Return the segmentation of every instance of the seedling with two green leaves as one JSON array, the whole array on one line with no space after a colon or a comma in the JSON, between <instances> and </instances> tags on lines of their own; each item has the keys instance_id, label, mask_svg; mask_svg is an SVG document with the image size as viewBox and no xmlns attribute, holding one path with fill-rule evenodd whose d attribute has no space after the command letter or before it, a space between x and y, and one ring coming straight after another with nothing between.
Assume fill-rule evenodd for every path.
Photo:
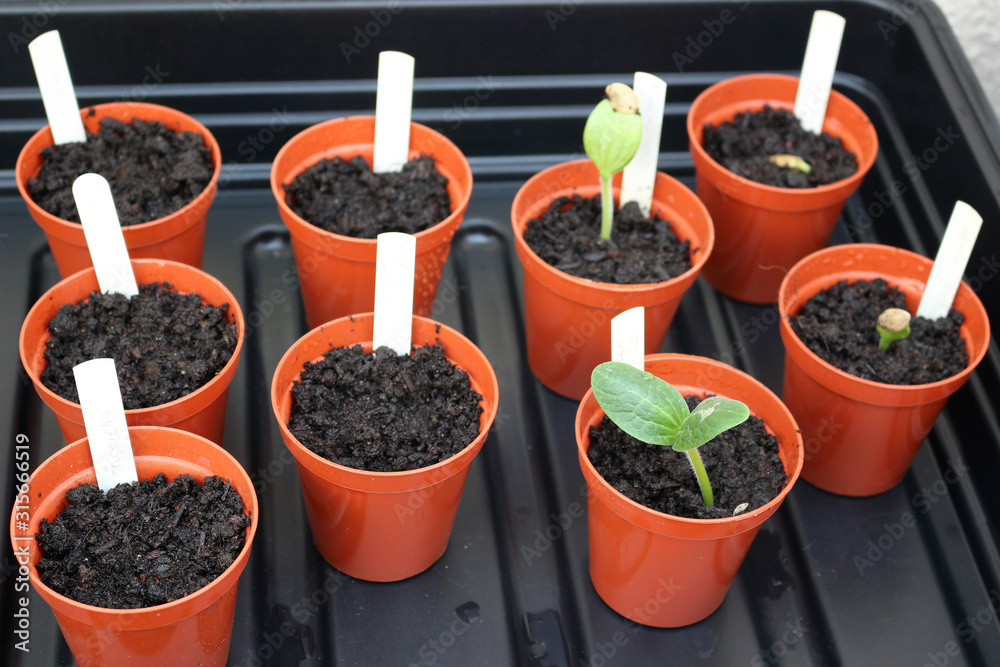
<instances>
[{"instance_id":1,"label":"seedling with two green leaves","mask_svg":"<svg viewBox=\"0 0 1000 667\"><path fill-rule=\"evenodd\" d=\"M592 373L591 382L595 398L608 417L626 433L639 440L654 445L669 446L688 457L698 482L705 506L714 506L714 497L710 481L697 448L723 432L746 421L749 416L749 408L740 401L717 396L708 397L691 411L683 395L669 383L649 373L620 362L605 362L596 367Z\"/></svg>"}]
</instances>

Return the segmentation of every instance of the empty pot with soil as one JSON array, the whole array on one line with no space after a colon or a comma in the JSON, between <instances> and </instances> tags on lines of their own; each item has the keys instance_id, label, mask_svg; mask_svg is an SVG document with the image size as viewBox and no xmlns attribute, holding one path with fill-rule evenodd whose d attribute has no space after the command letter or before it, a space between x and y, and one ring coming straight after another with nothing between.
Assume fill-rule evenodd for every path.
<instances>
[{"instance_id":1,"label":"empty pot with soil","mask_svg":"<svg viewBox=\"0 0 1000 667\"><path fill-rule=\"evenodd\" d=\"M857 189L877 156L878 140L872 123L858 106L836 91L831 92L821 136L801 131L792 113L799 80L795 77L771 74L753 74L726 79L707 88L693 102L687 118L689 145L696 172L696 192L711 214L717 233L715 250L703 269L706 279L723 294L750 303L774 303L781 280L795 262L826 244L847 198Z\"/></svg>"},{"instance_id":2,"label":"empty pot with soil","mask_svg":"<svg viewBox=\"0 0 1000 667\"><path fill-rule=\"evenodd\" d=\"M818 250L795 265L782 283L779 295L780 329L785 351L783 398L801 427L805 448L804 479L824 490L848 496L869 496L884 492L901 481L949 396L960 388L985 355L990 341L989 321L981 301L964 282L960 285L949 316L936 321L910 320L910 336L879 348L878 317L888 306L916 313L933 261L901 248L870 244L850 244Z\"/></svg>"},{"instance_id":3,"label":"empty pot with soil","mask_svg":"<svg viewBox=\"0 0 1000 667\"><path fill-rule=\"evenodd\" d=\"M10 532L15 555L27 567L32 587L51 607L77 664L82 666L187 665L224 665L227 661L239 577L247 562L258 523L257 499L249 476L233 457L218 446L197 435L169 428L129 427L140 484L119 486L106 495L94 486L96 478L86 437L64 448L40 465L27 482L31 492L18 500L11 517ZM26 527L19 518L25 512L30 517Z\"/></svg>"},{"instance_id":4,"label":"empty pot with soil","mask_svg":"<svg viewBox=\"0 0 1000 667\"><path fill-rule=\"evenodd\" d=\"M357 116L330 120L303 130L282 147L272 164L271 187L282 219L289 229L309 327L353 313L373 309L377 234L390 231L408 232L417 238L417 250L414 313L425 316L430 314L452 238L465 213L472 191L472 171L462 152L442 134L415 122L410 125L410 161L401 173L373 174L371 168L374 146L375 116Z\"/></svg>"},{"instance_id":5,"label":"empty pot with soil","mask_svg":"<svg viewBox=\"0 0 1000 667\"><path fill-rule=\"evenodd\" d=\"M129 425L170 426L195 433L217 443L222 443L228 390L237 368L245 331L243 315L233 294L219 281L195 267L175 262L145 259L131 261L137 283L144 286L137 297L101 294L93 267L63 280L44 294L29 311L21 330L19 345L22 363L43 401L53 410L67 443L86 436L71 367L88 359L106 356L115 358Z\"/></svg>"},{"instance_id":6,"label":"empty pot with soil","mask_svg":"<svg viewBox=\"0 0 1000 667\"><path fill-rule=\"evenodd\" d=\"M157 258L177 261L197 267L201 266L207 214L215 195L222 162L220 146L208 129L189 115L159 105L136 102L114 102L80 110L88 136L87 142L55 145L48 125L31 137L19 154L15 169L17 187L35 221L43 228L61 276L65 278L92 265L84 235L73 201L71 186L76 177L86 172L101 173L111 184L127 247L132 258Z\"/></svg>"},{"instance_id":7,"label":"empty pot with soil","mask_svg":"<svg viewBox=\"0 0 1000 667\"><path fill-rule=\"evenodd\" d=\"M314 542L322 555L333 566L351 576L372 581L396 581L416 575L435 563L446 549L469 467L484 443L498 408L498 386L492 367L476 346L455 330L420 316L413 316L412 344L415 349L409 357L398 357L385 347L372 354L372 313L344 317L314 329L296 342L279 361L272 384L272 406L284 441L295 458Z\"/></svg>"},{"instance_id":8,"label":"empty pot with soil","mask_svg":"<svg viewBox=\"0 0 1000 667\"><path fill-rule=\"evenodd\" d=\"M579 459L588 487L588 520L591 579L599 595L612 609L635 622L656 627L678 627L698 622L713 613L720 605L761 524L777 510L799 476L803 460L802 439L791 413L769 389L747 374L712 359L679 354L646 355L645 370L673 386L686 399L689 408L714 396L743 402L750 418L697 447L699 464L711 485L708 495L686 459L671 447L643 442L624 432L604 414L592 388L584 397L577 412L575 428Z\"/></svg>"}]
</instances>

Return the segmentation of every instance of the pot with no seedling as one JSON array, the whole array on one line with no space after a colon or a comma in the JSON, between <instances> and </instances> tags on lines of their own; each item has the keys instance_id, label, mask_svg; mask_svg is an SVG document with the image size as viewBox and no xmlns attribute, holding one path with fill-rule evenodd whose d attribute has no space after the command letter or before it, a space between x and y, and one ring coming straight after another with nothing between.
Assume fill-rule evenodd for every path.
<instances>
[{"instance_id":1,"label":"pot with no seedling","mask_svg":"<svg viewBox=\"0 0 1000 667\"><path fill-rule=\"evenodd\" d=\"M677 272L639 284L620 284L573 275L544 260L525 240L529 224L541 224L541 217L574 206L573 197L600 198L602 240L597 235L597 217L592 222L594 234L584 254L592 250L606 258L610 252L627 260L617 241L608 243L621 225L608 217L620 192L621 174L612 175L624 167L635 152L639 139L637 135L623 141L632 131L630 117L640 121L634 113L615 112L606 99L592 113L583 136L592 160L579 160L555 165L535 175L520 188L513 202L511 214L515 246L524 271L525 322L528 362L533 372L546 387L559 394L578 401L588 390L592 368L606 359L610 343L609 320L634 306L644 306L646 353L656 352L662 344L684 292L692 285L713 249L715 234L711 218L702 202L678 180L657 172L650 215L670 226L667 236L675 253L680 246ZM629 143L632 151L619 151ZM635 219L642 221L642 215L636 211Z\"/></svg>"},{"instance_id":2,"label":"pot with no seedling","mask_svg":"<svg viewBox=\"0 0 1000 667\"><path fill-rule=\"evenodd\" d=\"M751 376L715 360L679 354L659 354L646 356L646 374L624 364L608 362L594 369L594 384L579 405L575 426L579 460L589 489L588 518L591 579L599 595L612 609L633 621L655 627L679 627L703 620L719 607L761 524L777 510L797 479L802 465L802 440L791 413L773 393ZM675 451L684 451L692 463L682 462L687 481L698 479L688 497L716 508L698 511L718 518L687 518L652 509L624 495L609 483L591 460L592 429L617 429L617 425L602 421L606 412L627 433L653 445L670 443ZM703 465L698 447L733 425L738 425L750 415L760 440L776 451L766 455L771 480L785 478L780 488L757 498L757 507L744 503L722 509L721 487L712 481L713 469ZM692 395L704 400L690 412L683 395ZM722 495L724 502L738 502Z\"/></svg>"},{"instance_id":3,"label":"pot with no seedling","mask_svg":"<svg viewBox=\"0 0 1000 667\"><path fill-rule=\"evenodd\" d=\"M345 466L319 455L301 442L288 425L294 406L293 390L308 362L318 362L333 348L360 345L364 353L372 353L373 315L369 313L342 318L318 327L299 339L283 356L275 372L271 390L272 407L284 441L295 458L314 542L322 555L333 566L351 576L370 581L396 581L416 575L436 562L446 549L469 468L484 443L498 408L497 379L485 355L470 341L452 328L419 316L413 316L412 345L418 347L439 342L449 363L467 373L471 390L481 395L477 434L460 451L432 465L406 471L376 472Z\"/></svg>"},{"instance_id":4,"label":"pot with no seedling","mask_svg":"<svg viewBox=\"0 0 1000 667\"><path fill-rule=\"evenodd\" d=\"M137 283L142 284L169 282L175 292L198 295L205 305L220 307L227 304L224 317L236 329L235 345L228 360L207 382L185 395L158 405L125 410L129 426L168 426L192 432L220 444L223 438L228 390L237 368L245 332L244 318L236 298L221 282L201 270L188 265L164 260L143 259L131 261ZM68 444L86 436L80 404L61 396L43 382L42 375L48 363L45 354L51 335L48 324L62 307L84 301L99 288L97 277L92 267L63 280L46 292L30 310L23 323L19 340L21 361L42 400L53 410L63 435Z\"/></svg>"},{"instance_id":5,"label":"pot with no seedling","mask_svg":"<svg viewBox=\"0 0 1000 667\"><path fill-rule=\"evenodd\" d=\"M114 102L85 108L80 111L87 133L98 133L104 118L131 124L133 120L157 121L174 133L190 132L200 136L210 159L206 175L204 188L183 202L179 193L169 206L170 211L154 219L123 225L122 231L131 258L154 258L172 260L199 267L202 261L207 213L215 197L222 161L220 148L217 141L207 128L192 117L170 108L142 102ZM32 195L30 181L38 176L43 164L42 150L55 150L51 129L47 125L32 136L19 154L15 168L15 177L18 189L33 219L42 227L61 276L65 278L92 265L82 226L51 213L38 204ZM127 175L88 166L75 175L96 171L108 178L113 192L120 193L119 178ZM147 202L122 202L118 204L121 220L128 220L131 207L147 206ZM69 191L75 176L64 178L67 200L72 201Z\"/></svg>"},{"instance_id":6,"label":"pot with no seedling","mask_svg":"<svg viewBox=\"0 0 1000 667\"><path fill-rule=\"evenodd\" d=\"M239 578L247 562L258 523L258 505L252 482L240 464L220 447L197 435L168 428L132 427L128 428L139 479L150 479L163 472L169 480L186 473L202 485L206 476L214 475L226 481L241 500L248 518L244 545L230 565L216 578L201 589L173 601L145 608L123 609L104 608L78 602L58 593L43 582L36 566L42 554L35 538L43 518L51 522L67 506L66 493L80 484L97 481L86 437L64 448L45 461L31 474L23 503L20 495L11 516L10 531L12 544L19 563L27 566L32 588L50 605L76 662L81 666L190 665L226 665ZM20 522L27 513L27 526Z\"/></svg>"},{"instance_id":7,"label":"pot with no seedling","mask_svg":"<svg viewBox=\"0 0 1000 667\"><path fill-rule=\"evenodd\" d=\"M705 263L704 274L713 287L732 298L753 303L774 303L782 279L796 261L825 245L848 197L857 189L876 158L879 143L872 123L860 108L843 95L832 90L822 131L837 139L856 157L857 170L851 175L831 183L813 187L793 188L762 184L733 171L709 155L704 146L705 125L717 126L734 120L738 114L763 110L765 106L787 113L793 109L799 78L773 74L753 74L724 80L707 88L693 102L686 121L691 154L696 168L696 192L710 212L718 234L712 257ZM740 161L745 167L772 162L777 169L795 173L815 168L798 155L789 154L787 146L777 144Z\"/></svg>"},{"instance_id":8,"label":"pot with no seedling","mask_svg":"<svg viewBox=\"0 0 1000 667\"><path fill-rule=\"evenodd\" d=\"M917 384L891 384L854 375L838 368L811 349L795 331L790 319L800 315L809 300L842 281L849 283L882 279L905 296L904 310L915 314L933 264L932 260L900 248L870 244L850 244L823 249L797 262L782 283L779 295L780 329L785 348L785 364L783 398L802 429L806 458L802 475L808 482L833 493L851 496L872 496L899 484L950 395L957 391L984 357L990 343L990 327L983 304L965 282L960 285L952 306L963 318L959 331L967 362L964 368L947 377ZM891 355L900 341L893 342L878 333L874 312L868 329L856 333L876 354ZM884 361L891 368L893 359L887 355Z\"/></svg>"},{"instance_id":9,"label":"pot with no seedling","mask_svg":"<svg viewBox=\"0 0 1000 667\"><path fill-rule=\"evenodd\" d=\"M375 234L363 238L327 231L306 219L296 211L287 189L299 177L322 161L337 158L349 161L359 156L364 162L363 172L373 163L375 116L355 116L330 120L308 128L295 136L278 152L271 169L271 187L282 219L290 231L308 324L311 328L330 320L370 309L373 302L376 248ZM414 313L425 316L431 312L442 270L449 252L451 240L463 217L471 196L472 174L467 160L458 147L441 134L423 125L410 123L410 161L422 156L433 158L433 168L447 181L448 211L423 230L383 229L378 231L407 231L417 238L416 280L414 298Z\"/></svg>"}]
</instances>

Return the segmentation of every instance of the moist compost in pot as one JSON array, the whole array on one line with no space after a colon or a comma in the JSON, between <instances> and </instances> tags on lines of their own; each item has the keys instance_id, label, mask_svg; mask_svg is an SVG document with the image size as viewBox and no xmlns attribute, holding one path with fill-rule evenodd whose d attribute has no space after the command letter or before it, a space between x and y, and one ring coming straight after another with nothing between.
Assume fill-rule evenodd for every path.
<instances>
[{"instance_id":1,"label":"moist compost in pot","mask_svg":"<svg viewBox=\"0 0 1000 667\"><path fill-rule=\"evenodd\" d=\"M417 233L440 223L451 215L450 198L447 189L447 178L437 171L433 157L421 155L407 162L399 173L374 174L363 157L357 156L348 161L340 157L322 160L297 175L292 182L284 185L286 201L293 211L308 222L327 231L356 238L373 239L383 232Z\"/></svg>"},{"instance_id":2,"label":"moist compost in pot","mask_svg":"<svg viewBox=\"0 0 1000 667\"><path fill-rule=\"evenodd\" d=\"M575 277L613 284L646 284L663 282L691 270L690 241L682 241L673 233L670 222L657 216L645 217L633 201L615 210L611 237L608 241L600 238L601 218L600 196L590 197L574 196L557 198L541 216L528 221L524 231L524 240L537 255L553 267Z\"/></svg>"},{"instance_id":3,"label":"moist compost in pot","mask_svg":"<svg viewBox=\"0 0 1000 667\"><path fill-rule=\"evenodd\" d=\"M119 485L106 494L89 482L66 491L67 505L51 523L43 518L36 536L42 555L36 567L42 581L56 592L84 604L103 608L130 609L150 607L179 599L208 585L234 563L244 546L249 519L239 494L218 476L206 477L202 487L189 475L179 475L169 483L162 472L151 480Z\"/></svg>"},{"instance_id":4,"label":"moist compost in pot","mask_svg":"<svg viewBox=\"0 0 1000 667\"><path fill-rule=\"evenodd\" d=\"M206 305L197 294L183 294L172 290L170 283L141 284L138 296L127 298L120 294L91 293L86 301L63 305L48 325L51 336L46 345L45 353L47 364L41 375L42 382L53 392L75 403L79 402L72 367L93 358L108 357L115 359L124 407L130 409L153 407L181 398L203 386L219 373L231 358L237 344L238 327L227 318L228 304L218 306Z\"/></svg>"},{"instance_id":5,"label":"moist compost in pot","mask_svg":"<svg viewBox=\"0 0 1000 667\"><path fill-rule=\"evenodd\" d=\"M398 472L427 467L451 457L467 447L479 434L482 396L472 389L468 374L447 359L440 344L417 347L410 356L397 356L390 348L381 347L372 354L364 352L361 345L333 348L319 361L306 363L292 390L293 403L288 426L297 439L313 452L335 463L357 469L378 472Z\"/></svg>"},{"instance_id":6,"label":"moist compost in pot","mask_svg":"<svg viewBox=\"0 0 1000 667\"><path fill-rule=\"evenodd\" d=\"M717 126L706 124L703 131L703 147L710 157L736 174L765 185L788 188L809 188L833 183L849 177L858 171L857 157L843 146L842 140L827 133L817 134L804 130L792 112L765 105L763 109L738 113L733 120L721 123ZM808 163L809 174L795 167L780 166L769 158L776 155L798 156Z\"/></svg>"},{"instance_id":7,"label":"moist compost in pot","mask_svg":"<svg viewBox=\"0 0 1000 667\"><path fill-rule=\"evenodd\" d=\"M590 427L590 443L587 454L595 469L613 488L632 500L653 510L675 516L700 519L720 519L764 506L778 495L787 484L787 476L779 454L778 439L767 431L761 418L751 415L747 421L722 433L698 448L711 483L715 499L714 507L705 506L695 475L686 456L670 447L644 443L624 432L605 415L599 429ZM702 402L697 397L686 396L688 406L692 409Z\"/></svg>"},{"instance_id":8,"label":"moist compost in pot","mask_svg":"<svg viewBox=\"0 0 1000 667\"><path fill-rule=\"evenodd\" d=\"M201 135L191 131L175 132L161 122L138 119L127 122L105 116L96 134L88 133L86 142L47 146L41 151L42 165L37 175L28 180L28 190L33 200L46 211L64 220L80 222L71 187L77 177L85 173L99 173L110 182L121 226L130 226L163 218L181 209L201 194L212 180L214 168L210 151Z\"/></svg>"},{"instance_id":9,"label":"moist compost in pot","mask_svg":"<svg viewBox=\"0 0 1000 667\"><path fill-rule=\"evenodd\" d=\"M879 349L880 336L875 328L879 315L888 308L906 309L905 294L882 279L849 281L842 280L812 296L789 321L793 331L812 352L831 365L859 378L893 385L913 385L933 383L958 374L968 366L968 352L960 331L964 316L952 308L947 317L933 320L914 316L910 321L910 332L907 337L890 343L885 351Z\"/></svg>"}]
</instances>

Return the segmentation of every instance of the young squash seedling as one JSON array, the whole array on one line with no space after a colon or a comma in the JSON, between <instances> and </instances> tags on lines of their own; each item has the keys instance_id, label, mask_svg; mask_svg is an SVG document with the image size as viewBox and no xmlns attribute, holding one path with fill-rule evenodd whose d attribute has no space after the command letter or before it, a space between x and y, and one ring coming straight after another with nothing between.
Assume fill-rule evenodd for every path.
<instances>
[{"instance_id":1,"label":"young squash seedling","mask_svg":"<svg viewBox=\"0 0 1000 667\"><path fill-rule=\"evenodd\" d=\"M696 475L705 505L714 507L714 494L703 463L697 448L723 432L746 421L749 416L749 408L740 401L716 396L706 398L694 410L690 410L682 394L667 382L649 373L620 362L604 362L594 369L591 380L595 397L607 416L623 431L639 440L650 444L671 446L674 450L686 454Z\"/></svg>"},{"instance_id":2,"label":"young squash seedling","mask_svg":"<svg viewBox=\"0 0 1000 667\"><path fill-rule=\"evenodd\" d=\"M639 113L639 101L630 87L621 83L611 83L605 90L607 97L598 104L589 116L584 129L583 142L586 153L598 168L601 180L601 209L602 213L601 238L607 241L611 236L613 215L615 207L612 191L612 177L630 162L638 150L641 141L642 123Z\"/></svg>"},{"instance_id":3,"label":"young squash seedling","mask_svg":"<svg viewBox=\"0 0 1000 667\"><path fill-rule=\"evenodd\" d=\"M911 331L909 325L911 318L910 313L905 310L897 308L889 308L880 314L876 324L876 329L880 336L879 349L883 351L887 350L890 343L907 337Z\"/></svg>"}]
</instances>

